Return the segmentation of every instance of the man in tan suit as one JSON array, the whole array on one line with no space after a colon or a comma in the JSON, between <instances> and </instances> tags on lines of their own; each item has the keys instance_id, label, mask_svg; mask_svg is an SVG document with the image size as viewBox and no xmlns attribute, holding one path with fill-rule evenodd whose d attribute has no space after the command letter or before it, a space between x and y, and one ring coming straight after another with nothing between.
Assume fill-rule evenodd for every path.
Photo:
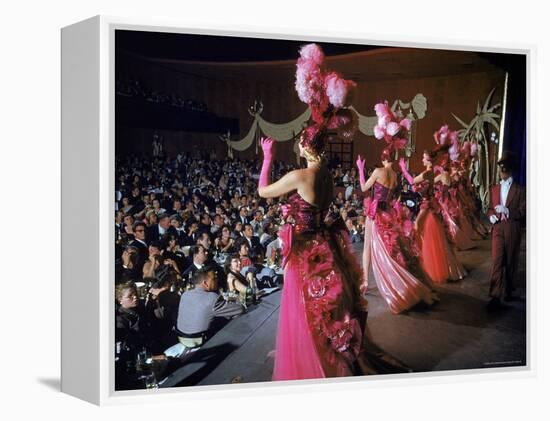
<instances>
[{"instance_id":1,"label":"man in tan suit","mask_svg":"<svg viewBox=\"0 0 550 421\"><path fill-rule=\"evenodd\" d=\"M504 152L502 157L498 162L501 183L491 187L490 198L490 207L487 214L492 224L492 268L489 295L491 299L487 307L490 312L500 307L500 300L505 291L505 301L513 300L514 278L518 262L521 241L522 223L526 215L526 202L525 189L513 181L512 174L515 164L513 155L508 152Z\"/></svg>"}]
</instances>

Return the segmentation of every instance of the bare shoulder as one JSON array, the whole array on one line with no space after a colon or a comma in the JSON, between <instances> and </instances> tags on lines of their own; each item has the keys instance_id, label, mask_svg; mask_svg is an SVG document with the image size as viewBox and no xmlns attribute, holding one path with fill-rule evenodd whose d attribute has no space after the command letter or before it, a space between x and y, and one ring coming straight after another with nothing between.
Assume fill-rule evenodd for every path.
<instances>
[{"instance_id":1,"label":"bare shoulder","mask_svg":"<svg viewBox=\"0 0 550 421\"><path fill-rule=\"evenodd\" d=\"M285 174L285 177L299 177L303 175L306 170L304 169L295 169Z\"/></svg>"}]
</instances>

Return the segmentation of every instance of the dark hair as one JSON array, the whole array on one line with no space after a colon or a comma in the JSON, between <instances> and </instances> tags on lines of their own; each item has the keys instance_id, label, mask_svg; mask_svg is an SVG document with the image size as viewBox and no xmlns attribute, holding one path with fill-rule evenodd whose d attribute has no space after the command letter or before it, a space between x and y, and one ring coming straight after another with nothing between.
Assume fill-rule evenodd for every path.
<instances>
[{"instance_id":1,"label":"dark hair","mask_svg":"<svg viewBox=\"0 0 550 421\"><path fill-rule=\"evenodd\" d=\"M271 218L265 218L262 224L262 229L264 233L266 232L269 234L271 234L275 227L273 226L275 225L273 219Z\"/></svg>"},{"instance_id":2,"label":"dark hair","mask_svg":"<svg viewBox=\"0 0 550 421\"><path fill-rule=\"evenodd\" d=\"M197 244L198 245L191 246L190 249L190 253L192 257L193 257L199 254L201 248L205 250L204 246Z\"/></svg>"},{"instance_id":3,"label":"dark hair","mask_svg":"<svg viewBox=\"0 0 550 421\"><path fill-rule=\"evenodd\" d=\"M221 237L221 234L224 229L227 229L231 234L231 227L227 224L223 224L219 231Z\"/></svg>"},{"instance_id":4,"label":"dark hair","mask_svg":"<svg viewBox=\"0 0 550 421\"><path fill-rule=\"evenodd\" d=\"M381 161L394 162L394 157L393 150L390 148L386 148L382 151L381 156Z\"/></svg>"},{"instance_id":5,"label":"dark hair","mask_svg":"<svg viewBox=\"0 0 550 421\"><path fill-rule=\"evenodd\" d=\"M198 270L195 274L193 278L193 283L194 285L198 285L200 284L204 281L208 279L208 273L212 272L215 273L215 270L211 267L207 266Z\"/></svg>"},{"instance_id":6,"label":"dark hair","mask_svg":"<svg viewBox=\"0 0 550 421\"><path fill-rule=\"evenodd\" d=\"M429 158L432 163L433 163L434 159L436 158L437 154L436 152L425 149L423 152L423 155L428 155Z\"/></svg>"},{"instance_id":7,"label":"dark hair","mask_svg":"<svg viewBox=\"0 0 550 421\"><path fill-rule=\"evenodd\" d=\"M150 241L149 247L154 247L159 249L160 250L162 249L161 244L159 241L152 241L151 243Z\"/></svg>"},{"instance_id":8,"label":"dark hair","mask_svg":"<svg viewBox=\"0 0 550 421\"><path fill-rule=\"evenodd\" d=\"M139 256L139 252L137 248L132 246L126 246L125 251L129 253L129 262L131 266L131 268L136 268Z\"/></svg>"},{"instance_id":9,"label":"dark hair","mask_svg":"<svg viewBox=\"0 0 550 421\"><path fill-rule=\"evenodd\" d=\"M197 243L204 238L205 235L210 238L210 235L207 231L203 230L198 233L197 242Z\"/></svg>"},{"instance_id":10,"label":"dark hair","mask_svg":"<svg viewBox=\"0 0 550 421\"><path fill-rule=\"evenodd\" d=\"M305 148L310 149L313 153L317 154L321 154L325 148L327 141L328 134L325 126L318 124L313 124L303 129L299 134L298 137L301 138L300 144Z\"/></svg>"},{"instance_id":11,"label":"dark hair","mask_svg":"<svg viewBox=\"0 0 550 421\"><path fill-rule=\"evenodd\" d=\"M235 250L237 251L237 255L239 253L242 246L245 245L250 249L250 246L246 238L242 237L240 238L238 238L235 243Z\"/></svg>"},{"instance_id":12,"label":"dark hair","mask_svg":"<svg viewBox=\"0 0 550 421\"><path fill-rule=\"evenodd\" d=\"M173 240L177 242L178 239L177 236L171 233L167 233L162 237L161 242L162 249L166 249L169 245L170 241L172 241Z\"/></svg>"},{"instance_id":13,"label":"dark hair","mask_svg":"<svg viewBox=\"0 0 550 421\"><path fill-rule=\"evenodd\" d=\"M144 222L140 221L135 221L132 227L133 231L135 231L137 227L142 226L145 230L147 227L147 226Z\"/></svg>"},{"instance_id":14,"label":"dark hair","mask_svg":"<svg viewBox=\"0 0 550 421\"><path fill-rule=\"evenodd\" d=\"M226 260L224 266L224 270L226 274L229 274L231 270L230 271L231 261L235 259L240 261L240 256L237 254L231 254Z\"/></svg>"}]
</instances>

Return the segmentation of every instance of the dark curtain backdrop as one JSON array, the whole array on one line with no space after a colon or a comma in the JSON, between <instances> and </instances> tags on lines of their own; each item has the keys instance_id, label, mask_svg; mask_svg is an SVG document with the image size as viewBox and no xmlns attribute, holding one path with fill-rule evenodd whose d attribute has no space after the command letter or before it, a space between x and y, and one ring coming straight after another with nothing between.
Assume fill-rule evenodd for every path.
<instances>
[{"instance_id":1,"label":"dark curtain backdrop","mask_svg":"<svg viewBox=\"0 0 550 421\"><path fill-rule=\"evenodd\" d=\"M520 185L526 186L526 168L527 164L526 145L526 57L517 55L512 57L503 65L509 74L507 95L506 116L504 131L504 150L512 151L515 156L517 167L513 175L514 179L518 181Z\"/></svg>"}]
</instances>

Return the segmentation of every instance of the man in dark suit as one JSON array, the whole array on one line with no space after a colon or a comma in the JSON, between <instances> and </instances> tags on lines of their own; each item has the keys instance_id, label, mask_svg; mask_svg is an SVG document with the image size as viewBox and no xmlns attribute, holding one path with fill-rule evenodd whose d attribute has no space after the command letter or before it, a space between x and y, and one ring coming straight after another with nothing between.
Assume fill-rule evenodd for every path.
<instances>
[{"instance_id":1,"label":"man in dark suit","mask_svg":"<svg viewBox=\"0 0 550 421\"><path fill-rule=\"evenodd\" d=\"M243 224L243 226L248 223L249 223L249 218L247 209L245 206L241 206L239 209L239 213L238 220L239 221Z\"/></svg>"},{"instance_id":2,"label":"man in dark suit","mask_svg":"<svg viewBox=\"0 0 550 421\"><path fill-rule=\"evenodd\" d=\"M513 299L512 293L514 289L514 278L518 261L521 241L522 223L526 216L526 200L525 189L513 181L512 172L515 166L514 156L508 152L504 152L502 157L498 162L500 176L501 180L499 184L492 186L490 194L490 205L487 214L492 224L492 268L489 294L491 298L487 309L491 311L499 309L501 297L505 291L505 302Z\"/></svg>"},{"instance_id":3,"label":"man in dark suit","mask_svg":"<svg viewBox=\"0 0 550 421\"><path fill-rule=\"evenodd\" d=\"M201 269L205 266L208 259L208 251L204 246L200 245L196 245L191 247L190 252L190 256L191 260L190 264L187 268L182 275L183 279L187 281L191 281L196 272Z\"/></svg>"},{"instance_id":4,"label":"man in dark suit","mask_svg":"<svg viewBox=\"0 0 550 421\"><path fill-rule=\"evenodd\" d=\"M262 255L263 250L258 237L254 235L252 224L248 223L244 227L243 234L244 232L244 237L247 241L249 246L249 255L254 261L260 253Z\"/></svg>"},{"instance_id":5,"label":"man in dark suit","mask_svg":"<svg viewBox=\"0 0 550 421\"><path fill-rule=\"evenodd\" d=\"M183 246L187 245L188 241L189 241L187 237L188 237L185 229L183 226L183 221L182 217L178 214L175 214L170 217L170 221L172 228L173 226L177 233L177 241L178 245Z\"/></svg>"},{"instance_id":6,"label":"man in dark suit","mask_svg":"<svg viewBox=\"0 0 550 421\"><path fill-rule=\"evenodd\" d=\"M198 238L200 233L198 227L198 222L194 219L189 219L187 222L186 226L187 232L187 236L185 239L184 245L187 246L192 246L196 244Z\"/></svg>"},{"instance_id":7,"label":"man in dark suit","mask_svg":"<svg viewBox=\"0 0 550 421\"><path fill-rule=\"evenodd\" d=\"M148 242L159 241L162 239L165 234L170 233L177 237L177 232L175 228L171 226L170 217L167 213L163 213L158 216L158 223L151 226L149 228L147 231L146 236Z\"/></svg>"},{"instance_id":8,"label":"man in dark suit","mask_svg":"<svg viewBox=\"0 0 550 421\"><path fill-rule=\"evenodd\" d=\"M138 221L133 224L134 239L128 244L131 246L137 248L138 252L138 256L137 265L136 269L141 273L144 264L147 260L149 256L148 245L145 240L146 234L146 224L141 221Z\"/></svg>"}]
</instances>

